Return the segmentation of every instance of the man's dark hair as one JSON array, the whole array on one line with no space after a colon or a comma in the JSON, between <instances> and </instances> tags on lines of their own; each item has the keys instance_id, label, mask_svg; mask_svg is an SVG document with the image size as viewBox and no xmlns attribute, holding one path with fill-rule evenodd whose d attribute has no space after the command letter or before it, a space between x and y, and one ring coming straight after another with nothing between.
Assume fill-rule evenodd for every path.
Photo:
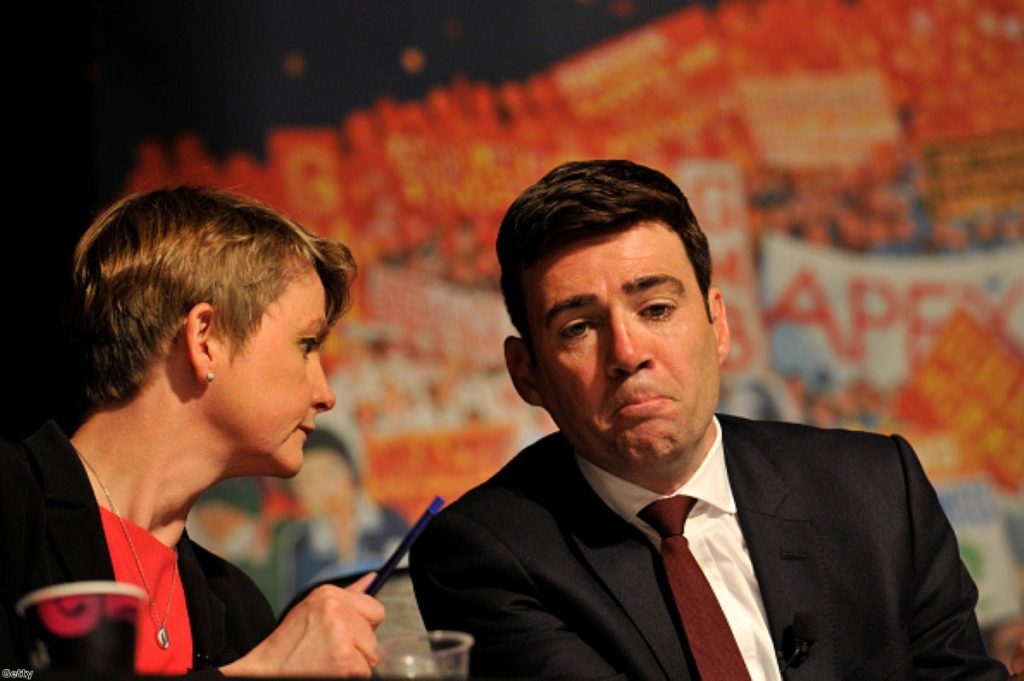
<instances>
[{"instance_id":1,"label":"man's dark hair","mask_svg":"<svg viewBox=\"0 0 1024 681\"><path fill-rule=\"evenodd\" d=\"M525 191L511 204L500 226L496 246L501 272L501 288L510 318L520 335L529 343L522 279L523 272L546 255L567 245L596 236L623 231L643 221L661 222L678 234L684 245L706 305L713 270L707 239L680 188L661 172L626 160L588 160L568 162L558 166Z\"/></svg>"}]
</instances>

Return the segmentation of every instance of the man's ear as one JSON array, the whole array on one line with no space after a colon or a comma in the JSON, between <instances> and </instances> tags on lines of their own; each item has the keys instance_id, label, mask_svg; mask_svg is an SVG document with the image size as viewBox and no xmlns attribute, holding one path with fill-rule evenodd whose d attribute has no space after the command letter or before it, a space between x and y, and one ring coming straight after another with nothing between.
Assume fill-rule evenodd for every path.
<instances>
[{"instance_id":1,"label":"man's ear","mask_svg":"<svg viewBox=\"0 0 1024 681\"><path fill-rule=\"evenodd\" d=\"M200 303L193 307L186 315L183 332L184 348L190 371L197 381L205 384L211 381L211 376L215 376L219 367L226 366L228 354L222 335L215 329L215 309L208 303Z\"/></svg>"},{"instance_id":2,"label":"man's ear","mask_svg":"<svg viewBox=\"0 0 1024 681\"><path fill-rule=\"evenodd\" d=\"M731 333L729 328L724 297L718 287L710 287L708 294L708 303L712 326L715 333L719 365L723 364L729 355L731 348Z\"/></svg>"},{"instance_id":3,"label":"man's ear","mask_svg":"<svg viewBox=\"0 0 1024 681\"><path fill-rule=\"evenodd\" d=\"M543 400L537 387L535 375L535 365L528 345L522 338L510 336L504 340L504 352L507 369L516 391L524 401L533 406L544 407Z\"/></svg>"}]
</instances>

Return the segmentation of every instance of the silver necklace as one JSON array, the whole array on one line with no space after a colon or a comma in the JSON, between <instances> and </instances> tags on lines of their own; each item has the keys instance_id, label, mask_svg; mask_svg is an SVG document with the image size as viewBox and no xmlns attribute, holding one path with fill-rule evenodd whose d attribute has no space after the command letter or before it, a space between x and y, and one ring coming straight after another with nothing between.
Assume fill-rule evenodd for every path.
<instances>
[{"instance_id":1,"label":"silver necklace","mask_svg":"<svg viewBox=\"0 0 1024 681\"><path fill-rule=\"evenodd\" d=\"M156 631L156 640L161 649L166 650L171 645L166 625L173 600L174 590L178 574L177 558L175 558L170 591L166 608L162 620L158 623L156 615L155 597L142 566L140 558L136 550L125 522L109 491L93 467L80 452L76 452L84 464L92 473L103 492L111 508L118 520L132 554L147 594L149 602L150 617Z\"/></svg>"}]
</instances>

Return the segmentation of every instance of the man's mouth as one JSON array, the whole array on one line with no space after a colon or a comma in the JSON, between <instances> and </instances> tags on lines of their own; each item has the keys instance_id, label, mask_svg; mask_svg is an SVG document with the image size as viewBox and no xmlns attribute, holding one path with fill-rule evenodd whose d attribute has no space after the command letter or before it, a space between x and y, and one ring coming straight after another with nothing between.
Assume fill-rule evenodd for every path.
<instances>
[{"instance_id":1,"label":"man's mouth","mask_svg":"<svg viewBox=\"0 0 1024 681\"><path fill-rule=\"evenodd\" d=\"M631 418L650 416L661 411L668 400L665 396L653 394L631 396L620 402L622 403L613 410L613 417L621 416Z\"/></svg>"}]
</instances>

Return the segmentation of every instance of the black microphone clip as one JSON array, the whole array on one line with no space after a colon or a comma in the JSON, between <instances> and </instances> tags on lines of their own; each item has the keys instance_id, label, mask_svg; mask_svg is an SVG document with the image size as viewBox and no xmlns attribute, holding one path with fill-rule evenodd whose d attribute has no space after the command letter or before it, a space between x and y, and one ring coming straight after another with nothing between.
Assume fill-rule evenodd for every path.
<instances>
[{"instance_id":1,"label":"black microphone clip","mask_svg":"<svg viewBox=\"0 0 1024 681\"><path fill-rule=\"evenodd\" d=\"M790 668L797 668L807 660L811 649L817 638L817 623L813 614L802 611L796 613L792 624L786 627L783 632L782 650L779 655L780 661L785 660L784 664L780 667L780 672L784 672Z\"/></svg>"}]
</instances>

